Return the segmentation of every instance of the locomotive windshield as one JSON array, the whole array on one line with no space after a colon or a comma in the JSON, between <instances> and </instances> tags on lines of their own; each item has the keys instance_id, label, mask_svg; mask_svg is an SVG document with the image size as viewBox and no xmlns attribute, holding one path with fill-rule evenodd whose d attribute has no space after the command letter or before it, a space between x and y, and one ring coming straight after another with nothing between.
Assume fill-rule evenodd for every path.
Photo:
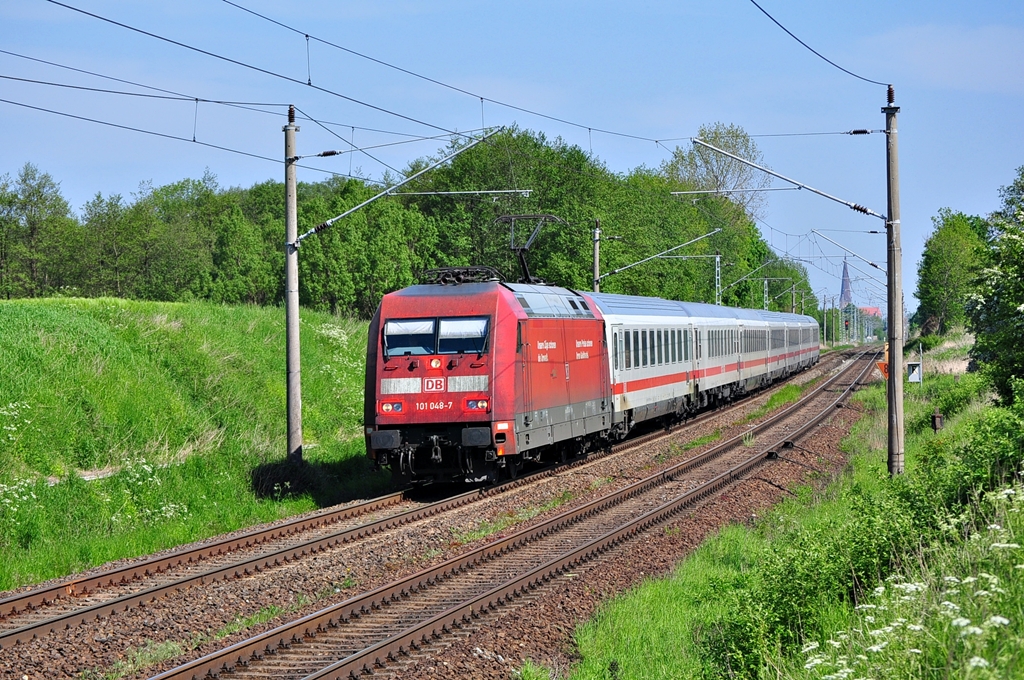
<instances>
[{"instance_id":1,"label":"locomotive windshield","mask_svg":"<svg viewBox=\"0 0 1024 680\"><path fill-rule=\"evenodd\" d=\"M384 331L384 345L386 354L398 356L407 355L428 355L434 353L435 339L435 319L418 319L416 320L386 321Z\"/></svg>"},{"instance_id":2,"label":"locomotive windshield","mask_svg":"<svg viewBox=\"0 0 1024 680\"><path fill-rule=\"evenodd\" d=\"M383 340L385 353L389 356L473 353L481 354L486 351L489 319L485 317L464 317L458 318L394 320L387 321L384 326Z\"/></svg>"},{"instance_id":3,"label":"locomotive windshield","mask_svg":"<svg viewBox=\"0 0 1024 680\"><path fill-rule=\"evenodd\" d=\"M481 354L485 351L487 337L488 323L488 318L456 318L439 320L438 354L473 353Z\"/></svg>"}]
</instances>

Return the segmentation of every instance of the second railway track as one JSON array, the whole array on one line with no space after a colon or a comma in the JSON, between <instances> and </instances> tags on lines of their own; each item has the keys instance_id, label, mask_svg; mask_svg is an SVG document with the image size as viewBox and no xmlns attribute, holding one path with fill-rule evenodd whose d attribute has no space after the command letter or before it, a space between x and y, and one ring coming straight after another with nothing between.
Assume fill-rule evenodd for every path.
<instances>
[{"instance_id":1,"label":"second railway track","mask_svg":"<svg viewBox=\"0 0 1024 680\"><path fill-rule=\"evenodd\" d=\"M562 572L599 555L737 481L785 444L804 435L843 400L874 364L863 355L840 374L815 388L798 404L699 455L541 523L451 559L443 563L309 615L159 675L157 679L200 678L232 670L230 677L337 678L359 675L447 633L526 590L539 587ZM751 434L773 442L751 454Z\"/></svg>"},{"instance_id":2,"label":"second railway track","mask_svg":"<svg viewBox=\"0 0 1024 680\"><path fill-rule=\"evenodd\" d=\"M512 489L529 486L540 477L552 476L600 463L602 456L592 455L569 466L521 477L513 483L461 494L436 504L413 503L401 494L395 494L268 528L234 536L227 547L214 543L129 565L132 571L112 570L84 579L75 579L56 585L57 595L48 597L30 591L19 595L39 598L38 604L22 605L22 609L0 621L8 624L7 631L0 627L0 647L7 648L19 641L25 642L48 633L88 622L91 629L96 618L142 605L163 598L169 593L202 583L205 589L214 581L250 574L288 562L297 562L323 550L362 536L366 537L485 498L492 498ZM657 431L616 446L613 453L617 454L666 437L679 436L714 420L730 418L734 410L753 407L748 401L731 407L709 412L688 422L673 435ZM69 631L51 644L73 644L74 635ZM27 650L18 653L21 658L31 658L35 654ZM130 618L118 626L132 625ZM81 662L80 668L87 668L90 662ZM368 523L368 513L377 513ZM134 620L144 620L141 612ZM96 643L83 642L94 648ZM82 640L92 639L88 633ZM13 597L0 602L9 603Z\"/></svg>"},{"instance_id":3,"label":"second railway track","mask_svg":"<svg viewBox=\"0 0 1024 680\"><path fill-rule=\"evenodd\" d=\"M418 502L411 499L406 490L265 527L239 533L220 539L88 575L13 594L0 600L0 650L46 635L52 631L66 629L136 607L198 584L206 585L263 570L456 508L524 485L568 469L564 467L546 469L497 486L465 492L433 503ZM573 462L568 467L587 465L607 455L638 447L666 436L665 431L657 430L618 444L609 452L591 455ZM687 422L683 427L692 427L714 418L720 418L745 405L745 400L734 405L705 413Z\"/></svg>"}]
</instances>

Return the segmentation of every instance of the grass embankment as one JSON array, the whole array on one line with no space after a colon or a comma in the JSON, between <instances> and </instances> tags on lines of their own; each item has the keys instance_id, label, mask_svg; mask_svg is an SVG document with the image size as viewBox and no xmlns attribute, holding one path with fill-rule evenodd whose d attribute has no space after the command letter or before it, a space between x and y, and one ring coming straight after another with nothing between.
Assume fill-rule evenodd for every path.
<instances>
[{"instance_id":1,"label":"grass embankment","mask_svg":"<svg viewBox=\"0 0 1024 680\"><path fill-rule=\"evenodd\" d=\"M113 300L48 299L0 302L0 517L0 590L69 573L114 559L136 555L383 490L385 478L369 473L360 433L366 324L314 313L302 313L303 423L306 466L297 470L286 467L284 315L280 309Z\"/></svg>"},{"instance_id":2,"label":"grass embankment","mask_svg":"<svg viewBox=\"0 0 1024 680\"><path fill-rule=\"evenodd\" d=\"M883 384L861 391L856 400L868 413L848 439L852 462L848 474L819 493L804 487L752 527L731 526L706 543L669 578L646 583L605 606L596 618L576 631L581 660L571 678L713 678L1024 677L1024 490L1018 481L1024 452L1024 393L1014 408L991 407L984 380L977 376L930 376L924 386L907 386L907 474L891 481L886 474L885 395ZM930 429L930 414L936 405L946 417L946 428L935 435ZM546 677L546 671L528 662L521 677Z\"/></svg>"}]
</instances>

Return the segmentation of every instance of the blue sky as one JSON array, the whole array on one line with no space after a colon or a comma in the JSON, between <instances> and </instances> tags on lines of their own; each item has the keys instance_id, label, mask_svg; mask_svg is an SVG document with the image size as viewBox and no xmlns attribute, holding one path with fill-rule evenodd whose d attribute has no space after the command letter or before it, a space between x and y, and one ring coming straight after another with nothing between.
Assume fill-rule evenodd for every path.
<instances>
[{"instance_id":1,"label":"blue sky","mask_svg":"<svg viewBox=\"0 0 1024 680\"><path fill-rule=\"evenodd\" d=\"M73 6L321 87L449 131L515 123L590 149L614 172L661 164L678 141L657 144L585 130L596 127L657 140L692 137L700 125L718 121L740 125L753 136L884 127L885 90L842 73L798 45L747 0L707 2L294 2L239 0L240 4L313 35L477 94L578 123L582 128L523 113L462 94L317 43L306 39L217 0L166 3L71 0ZM940 207L985 214L998 207L998 187L1009 183L1024 160L1024 2L835 3L765 0L760 4L802 39L835 62L870 79L895 84L898 105L905 292L910 310L922 246ZM42 0L0 5L0 49L207 99L296 105L312 117L341 124L332 130L360 146L413 139L371 130L415 136L440 134L437 129L125 30ZM186 142L153 137L0 102L0 123L5 131L0 173L14 176L26 161L53 175L76 211L97 192L130 196L144 180L159 185L212 172L223 186L245 186L284 174L276 164ZM193 102L146 100L3 80L0 99L189 138L276 159L283 154L282 116ZM767 164L781 173L885 213L885 136L756 137ZM805 192L771 192L761 228L777 250L801 257L841 254L842 249L808 233L817 230L880 265L885 259L884 236L865 234L882 223ZM131 91L143 90L0 53L0 75ZM429 140L377 148L374 157L400 170L415 158L436 152L443 142ZM310 163L325 169L380 178L385 166L362 154ZM306 121L299 135L299 153L346 148L345 142ZM815 258L810 268L813 286L838 294L840 269ZM876 283L857 280L857 303L885 307ZM327 176L304 168L299 178L312 181Z\"/></svg>"}]
</instances>

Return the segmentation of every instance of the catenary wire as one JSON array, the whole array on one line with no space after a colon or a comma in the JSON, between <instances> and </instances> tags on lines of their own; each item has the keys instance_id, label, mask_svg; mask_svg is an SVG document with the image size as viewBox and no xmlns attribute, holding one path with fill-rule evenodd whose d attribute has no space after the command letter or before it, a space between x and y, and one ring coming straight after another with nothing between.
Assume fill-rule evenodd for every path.
<instances>
[{"instance_id":1,"label":"catenary wire","mask_svg":"<svg viewBox=\"0 0 1024 680\"><path fill-rule=\"evenodd\" d=\"M600 132L605 134L644 141L657 142L654 138L604 129L578 123L480 95L433 78L429 77L370 56L345 47L283 23L250 9L229 0L223 0L225 3L293 32L329 46L406 74L486 102L575 127L585 130Z\"/></svg>"},{"instance_id":2,"label":"catenary wire","mask_svg":"<svg viewBox=\"0 0 1024 680\"><path fill-rule=\"evenodd\" d=\"M0 48L0 53L19 58L95 77L181 97L192 102L196 97L182 93L83 69L6 50ZM431 139L434 137L425 137L411 133L400 132L352 125L347 123L343 123L321 120L322 124L356 129L371 132L396 136L402 136L417 139ZM200 98L200 101L204 101L280 117L279 112L262 109L247 105L217 101ZM284 107L288 104L275 104L264 105ZM466 134L478 131L476 130L468 130Z\"/></svg>"},{"instance_id":3,"label":"catenary wire","mask_svg":"<svg viewBox=\"0 0 1024 680\"><path fill-rule=\"evenodd\" d=\"M749 1L774 23L795 40L807 49L820 58L836 68L848 74L863 81L874 84L884 86L889 84L872 80L857 74L841 66L827 58L804 42L777 20L754 0Z\"/></svg>"},{"instance_id":4,"label":"catenary wire","mask_svg":"<svg viewBox=\"0 0 1024 680\"><path fill-rule=\"evenodd\" d=\"M668 141L684 141L692 138L688 136L663 139L655 139L650 137L599 128L568 120L484 96L369 55L306 32L230 0L221 0L226 4L301 36L307 40L311 39L352 55L479 100L482 104L487 102L575 127L579 129L588 131L588 135L595 131L610 135L658 143ZM850 135L851 131L787 133L748 135L752 137L782 137L840 135Z\"/></svg>"},{"instance_id":5,"label":"catenary wire","mask_svg":"<svg viewBox=\"0 0 1024 680\"><path fill-rule=\"evenodd\" d=\"M0 79L101 93L174 101L220 104L221 105L245 105L245 109L251 106L287 106L282 104L247 102L238 102L207 99L176 94L165 94L161 95L121 91L102 88L96 88L32 79L23 78L0 74ZM305 119L315 123L326 130L331 134L351 145L352 149L339 152L330 155L335 155L352 151L362 152L373 160L393 171L402 174L398 170L368 153L367 149L387 147L424 141L449 138L449 135L421 137L383 144L373 145L365 147L356 147L333 131L327 128L325 124L303 111ZM259 109L249 109L255 111Z\"/></svg>"},{"instance_id":6,"label":"catenary wire","mask_svg":"<svg viewBox=\"0 0 1024 680\"><path fill-rule=\"evenodd\" d=\"M193 102L197 97L178 92L75 67L14 52L8 50L0 49L0 53L19 58L95 77L168 94ZM410 133L374 128L324 120L316 121L325 125L348 128L353 128L358 130L394 136L407 137L413 141L439 139L439 136L424 136ZM214 103L275 116L280 116L279 112L262 109L249 105L210 99L198 98L202 102ZM285 107L289 104L267 103L261 105ZM483 129L469 129L462 134L472 134ZM300 116L299 120L306 120L305 116Z\"/></svg>"},{"instance_id":7,"label":"catenary wire","mask_svg":"<svg viewBox=\"0 0 1024 680\"><path fill-rule=\"evenodd\" d=\"M456 136L466 137L467 136L437 125L366 102L320 86L305 83L298 79L206 50L141 29L56 0L45 0L48 2L119 27L229 63L293 83L303 85L359 105L420 125L438 130Z\"/></svg>"},{"instance_id":8,"label":"catenary wire","mask_svg":"<svg viewBox=\"0 0 1024 680\"><path fill-rule=\"evenodd\" d=\"M360 151L369 158L382 165L392 171L404 176L402 172L371 154L364 149L359 149L353 144L326 126L310 116L298 107L294 107L310 120L315 123L324 130L351 146L353 151Z\"/></svg>"},{"instance_id":9,"label":"catenary wire","mask_svg":"<svg viewBox=\"0 0 1024 680\"><path fill-rule=\"evenodd\" d=\"M284 160L265 156L228 147L191 139L191 138L115 123L23 103L6 99L0 98L0 102L12 105L61 116L106 126L173 140L186 142L236 154L279 164L283 164ZM378 181L362 177L348 175L306 165L302 165L303 168L330 175L363 181L375 184L381 184Z\"/></svg>"},{"instance_id":10,"label":"catenary wire","mask_svg":"<svg viewBox=\"0 0 1024 680\"><path fill-rule=\"evenodd\" d=\"M147 93L141 93L99 88L25 78L0 74L0 79L71 89L101 93L176 101L181 101L207 103L223 105L268 106L288 106L284 104L258 102L242 102L236 101L214 100L177 94L164 94L160 95Z\"/></svg>"}]
</instances>

